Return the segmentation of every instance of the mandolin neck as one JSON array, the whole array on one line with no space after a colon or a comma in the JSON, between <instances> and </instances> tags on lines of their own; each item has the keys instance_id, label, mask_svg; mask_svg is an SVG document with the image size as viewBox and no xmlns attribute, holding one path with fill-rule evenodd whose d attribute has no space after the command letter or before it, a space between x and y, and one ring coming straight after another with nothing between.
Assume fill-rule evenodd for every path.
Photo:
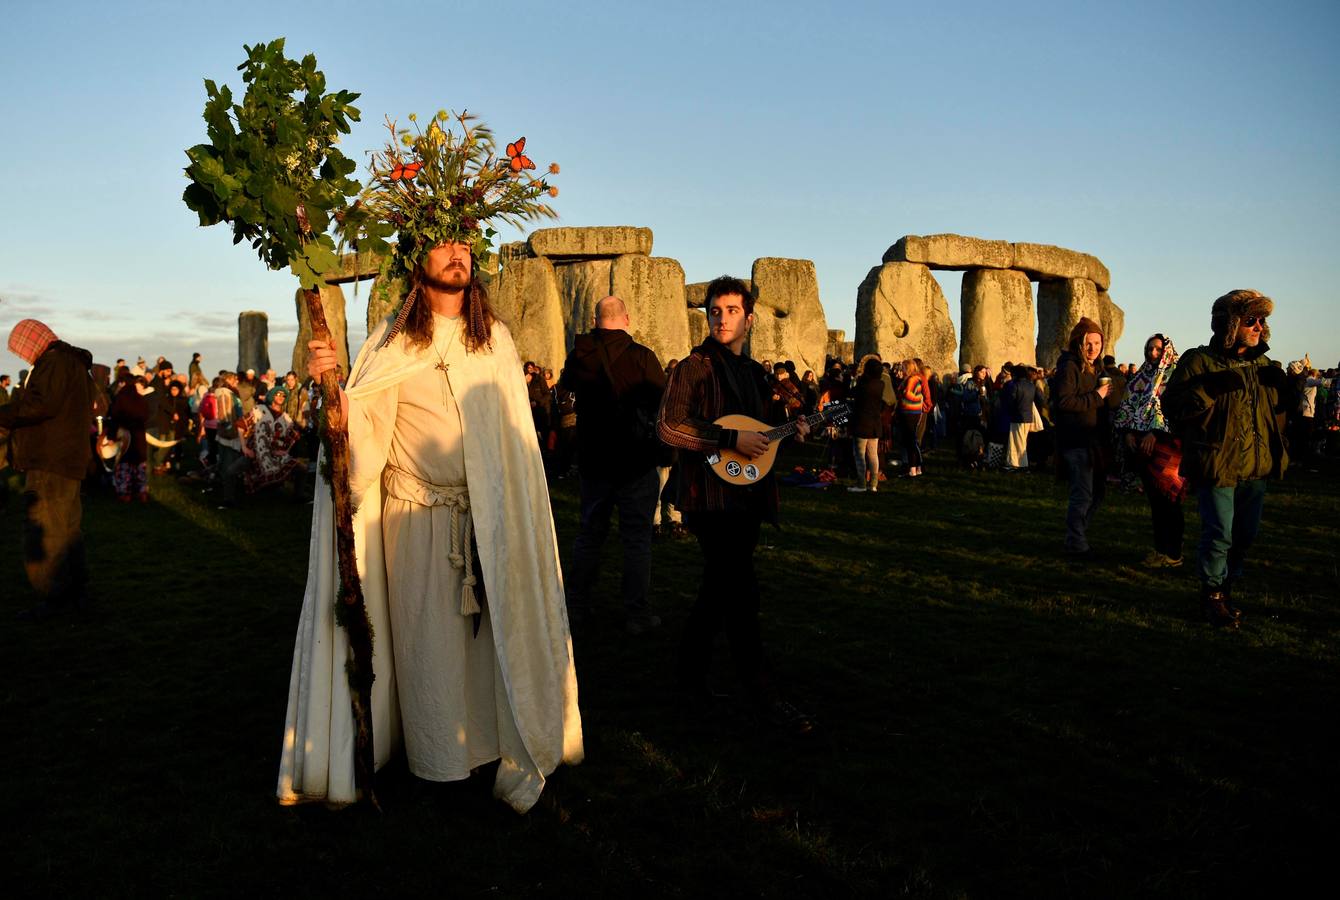
<instances>
[{"instance_id":1,"label":"mandolin neck","mask_svg":"<svg viewBox=\"0 0 1340 900\"><path fill-rule=\"evenodd\" d=\"M796 419L775 427L763 433L770 442L781 440L795 433L800 419ZM822 422L830 414L824 410L811 415L803 417L808 426L812 428Z\"/></svg>"}]
</instances>

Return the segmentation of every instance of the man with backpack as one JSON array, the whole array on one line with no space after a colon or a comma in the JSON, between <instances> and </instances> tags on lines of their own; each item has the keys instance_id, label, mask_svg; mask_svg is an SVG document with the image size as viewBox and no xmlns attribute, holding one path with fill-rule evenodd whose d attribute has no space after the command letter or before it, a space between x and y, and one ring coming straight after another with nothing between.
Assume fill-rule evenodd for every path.
<instances>
[{"instance_id":1,"label":"man with backpack","mask_svg":"<svg viewBox=\"0 0 1340 900\"><path fill-rule=\"evenodd\" d=\"M607 296L596 304L593 331L576 337L558 384L575 395L581 503L581 525L575 544L567 598L570 619L578 623L592 612L591 591L597 575L601 547L609 529L611 513L617 508L623 553L622 593L628 633L638 635L660 626L660 618L649 611L650 566L653 518L659 494L658 457L665 452L656 435L656 416L667 379L654 351L634 341L628 332L631 322L624 302L616 296Z\"/></svg>"}]
</instances>

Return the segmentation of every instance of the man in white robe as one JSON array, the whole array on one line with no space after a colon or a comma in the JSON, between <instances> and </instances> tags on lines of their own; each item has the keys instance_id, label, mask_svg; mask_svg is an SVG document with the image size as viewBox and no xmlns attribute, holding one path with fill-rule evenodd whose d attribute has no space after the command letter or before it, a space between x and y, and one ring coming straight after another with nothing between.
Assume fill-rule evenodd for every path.
<instances>
[{"instance_id":1,"label":"man in white robe","mask_svg":"<svg viewBox=\"0 0 1340 900\"><path fill-rule=\"evenodd\" d=\"M494 793L522 813L532 807L557 764L580 762L583 752L575 672L547 488L517 353L506 326L470 308L484 298L471 273L470 245L452 242L432 249L418 274L417 303L432 308L430 328L422 307L407 333L394 333L408 316L380 324L358 355L337 412L348 420L357 562L374 635L373 731L377 767L387 761L402 734L411 773L434 782L465 779L478 766L499 759ZM333 621L338 588L332 502L324 482L318 486L306 593L295 649L278 793L285 804L317 799L336 804L354 801L354 728L345 673L346 635ZM337 364L333 346L313 341L309 372L315 379ZM488 342L467 347L471 324L488 329ZM412 340L414 329L432 336L425 347Z\"/></svg>"}]
</instances>

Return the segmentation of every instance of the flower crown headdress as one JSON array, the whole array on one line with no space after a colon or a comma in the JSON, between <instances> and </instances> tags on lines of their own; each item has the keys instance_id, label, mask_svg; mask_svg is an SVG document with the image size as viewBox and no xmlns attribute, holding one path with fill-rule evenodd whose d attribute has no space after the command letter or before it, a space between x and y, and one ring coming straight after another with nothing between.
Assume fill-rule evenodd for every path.
<instances>
[{"instance_id":1,"label":"flower crown headdress","mask_svg":"<svg viewBox=\"0 0 1340 900\"><path fill-rule=\"evenodd\" d=\"M541 198L558 196L545 176L559 173L559 166L552 162L540 178L531 174L536 165L525 155L526 138L507 144L505 156L499 156L491 129L466 112L452 114L440 109L424 129L413 113L408 117L415 129L400 129L388 118L386 126L392 136L384 148L371 154L371 180L352 205L337 216L345 241L359 251L368 250L383 257L382 275L396 279L412 273L434 247L452 240L469 244L476 261L490 250L496 231L488 223L495 218L517 227L521 222L558 216Z\"/></svg>"}]
</instances>

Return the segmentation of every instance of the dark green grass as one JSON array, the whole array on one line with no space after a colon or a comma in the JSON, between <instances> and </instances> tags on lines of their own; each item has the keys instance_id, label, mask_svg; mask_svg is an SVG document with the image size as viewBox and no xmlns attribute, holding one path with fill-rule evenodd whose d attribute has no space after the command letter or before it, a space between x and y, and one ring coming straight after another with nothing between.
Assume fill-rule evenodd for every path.
<instances>
[{"instance_id":1,"label":"dark green grass","mask_svg":"<svg viewBox=\"0 0 1340 900\"><path fill-rule=\"evenodd\" d=\"M934 454L926 479L889 482L878 495L784 489L784 531L767 530L756 560L764 582L764 632L773 662L797 704L819 716L821 729L807 740L783 738L728 701L715 711L685 710L669 691L677 633L696 590L700 557L693 541L657 542L652 592L667 626L638 640L623 635L617 610L617 540L611 539L599 593L606 613L575 636L588 761L556 773L537 808L523 818L490 797L490 776L455 785L425 785L394 762L378 777L385 811L278 808L272 799L293 637L305 573L309 508L280 495L254 499L239 511L218 513L196 492L160 479L146 508L89 499L84 518L100 604L94 612L31 625L12 620L31 601L18 558L18 502L0 515L1 658L5 661L2 871L19 894L75 895L836 896L1226 895L1295 893L1325 874L1336 830L1336 718L1339 708L1336 522L1340 522L1340 467L1332 460L1271 487L1263 530L1241 598L1249 619L1240 634L1215 633L1197 619L1194 566L1159 574L1140 569L1149 531L1143 498L1111 495L1091 534L1098 559L1076 567L1059 554L1064 491L1048 477L966 473ZM577 519L573 485L560 481L553 502L565 560ZM1188 504L1188 561L1199 522Z\"/></svg>"}]
</instances>

